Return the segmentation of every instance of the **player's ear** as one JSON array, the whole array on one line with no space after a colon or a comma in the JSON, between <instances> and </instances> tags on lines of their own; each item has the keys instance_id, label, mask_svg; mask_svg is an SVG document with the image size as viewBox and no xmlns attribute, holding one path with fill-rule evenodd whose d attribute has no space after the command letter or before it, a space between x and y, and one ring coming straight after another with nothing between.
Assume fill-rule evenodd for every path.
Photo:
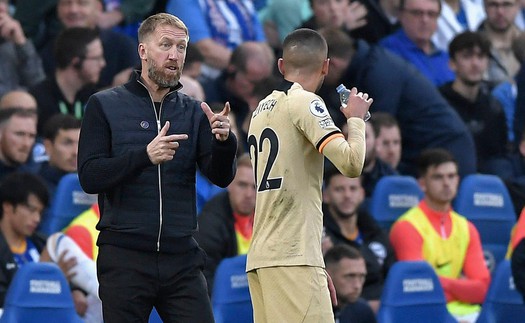
<instances>
[{"instance_id":1,"label":"player's ear","mask_svg":"<svg viewBox=\"0 0 525 323\"><path fill-rule=\"evenodd\" d=\"M284 62L282 58L279 58L278 61L278 67L279 71L283 76L285 72L284 67Z\"/></svg>"},{"instance_id":2,"label":"player's ear","mask_svg":"<svg viewBox=\"0 0 525 323\"><path fill-rule=\"evenodd\" d=\"M322 67L322 75L327 75L329 70L330 60L329 58L328 58L324 60Z\"/></svg>"}]
</instances>

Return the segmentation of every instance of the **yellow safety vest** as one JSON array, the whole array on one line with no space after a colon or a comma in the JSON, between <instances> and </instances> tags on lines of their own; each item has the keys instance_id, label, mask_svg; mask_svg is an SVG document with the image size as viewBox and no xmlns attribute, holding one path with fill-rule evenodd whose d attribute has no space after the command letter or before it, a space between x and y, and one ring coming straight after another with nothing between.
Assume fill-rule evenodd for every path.
<instances>
[{"instance_id":1,"label":"yellow safety vest","mask_svg":"<svg viewBox=\"0 0 525 323\"><path fill-rule=\"evenodd\" d=\"M418 207L414 207L405 213L400 219L407 221L412 224L423 240L423 249L422 253L424 258L434 269L439 276L455 279L460 278L467 250L470 240L468 225L468 221L462 216L451 210L451 215L452 225L450 235L445 239L440 236L422 210ZM450 313L454 315L464 315L479 312L480 306L476 304L470 304L457 301L453 301L446 304Z\"/></svg>"}]
</instances>

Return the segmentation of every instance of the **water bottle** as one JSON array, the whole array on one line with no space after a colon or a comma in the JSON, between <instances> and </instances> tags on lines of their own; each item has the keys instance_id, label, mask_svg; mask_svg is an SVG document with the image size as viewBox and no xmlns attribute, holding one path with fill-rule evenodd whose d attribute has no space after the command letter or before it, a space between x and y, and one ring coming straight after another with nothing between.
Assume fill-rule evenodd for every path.
<instances>
[{"instance_id":1,"label":"water bottle","mask_svg":"<svg viewBox=\"0 0 525 323\"><path fill-rule=\"evenodd\" d=\"M339 93L341 105L345 108L347 107L347 104L350 94L351 91L346 88L343 84L340 84L336 89L337 93ZM369 120L371 116L370 112L368 110L364 118L364 120L365 122Z\"/></svg>"}]
</instances>

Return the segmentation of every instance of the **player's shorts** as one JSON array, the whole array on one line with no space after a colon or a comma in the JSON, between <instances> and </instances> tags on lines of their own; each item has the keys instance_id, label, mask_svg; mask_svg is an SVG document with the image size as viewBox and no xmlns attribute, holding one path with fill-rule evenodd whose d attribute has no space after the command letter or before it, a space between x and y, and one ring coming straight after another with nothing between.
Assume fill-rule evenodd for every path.
<instances>
[{"instance_id":1,"label":"player's shorts","mask_svg":"<svg viewBox=\"0 0 525 323\"><path fill-rule=\"evenodd\" d=\"M287 323L306 322L319 323L334 322L334 318L326 274L323 268L307 266L285 266L281 267L267 267L250 271L247 275L253 307L255 323L268 323L283 322Z\"/></svg>"}]
</instances>

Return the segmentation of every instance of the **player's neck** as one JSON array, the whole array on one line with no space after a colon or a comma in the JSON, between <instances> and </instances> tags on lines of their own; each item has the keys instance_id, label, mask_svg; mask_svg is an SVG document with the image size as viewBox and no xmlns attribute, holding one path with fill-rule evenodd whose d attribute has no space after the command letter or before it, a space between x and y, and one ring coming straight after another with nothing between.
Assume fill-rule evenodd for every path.
<instances>
[{"instance_id":1,"label":"player's neck","mask_svg":"<svg viewBox=\"0 0 525 323\"><path fill-rule=\"evenodd\" d=\"M286 80L293 83L299 83L302 87L304 90L315 93L316 92L318 88L319 82L313 75L298 71L299 72L288 74L285 77Z\"/></svg>"}]
</instances>

